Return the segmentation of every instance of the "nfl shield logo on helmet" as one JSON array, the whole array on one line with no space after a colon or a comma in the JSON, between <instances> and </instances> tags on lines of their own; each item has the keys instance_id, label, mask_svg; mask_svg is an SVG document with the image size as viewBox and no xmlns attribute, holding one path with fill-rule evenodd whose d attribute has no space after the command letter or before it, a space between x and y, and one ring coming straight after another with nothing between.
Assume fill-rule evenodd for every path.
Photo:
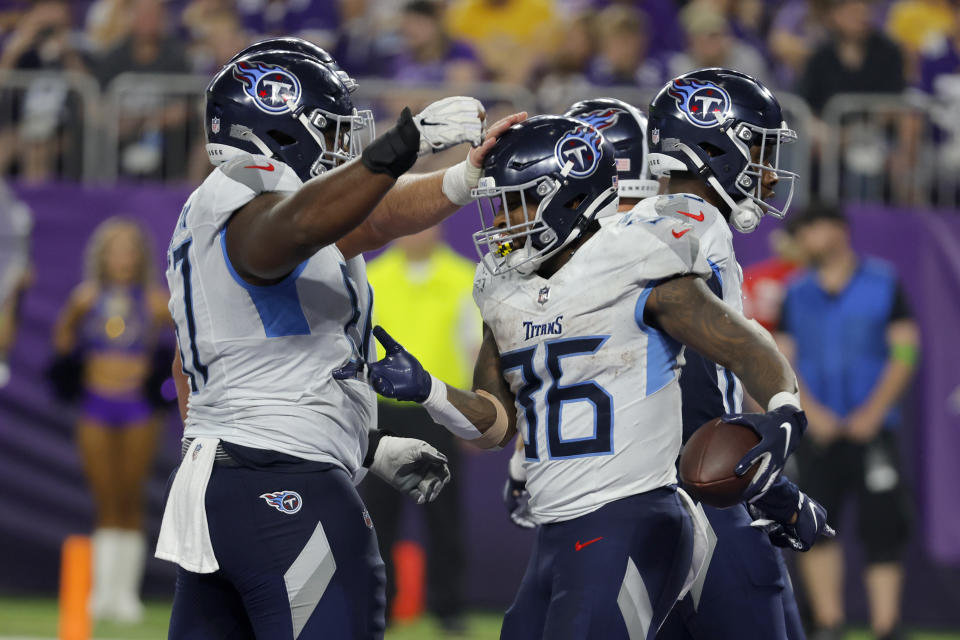
<instances>
[{"instance_id":1,"label":"nfl shield logo on helmet","mask_svg":"<svg viewBox=\"0 0 960 640\"><path fill-rule=\"evenodd\" d=\"M599 165L602 154L601 145L601 137L598 131L590 126L584 125L567 132L557 143L555 147L555 156L561 167L572 165L569 172L562 174L580 178L592 175Z\"/></svg>"},{"instance_id":2,"label":"nfl shield logo on helmet","mask_svg":"<svg viewBox=\"0 0 960 640\"><path fill-rule=\"evenodd\" d=\"M367 509L363 509L362 515L364 522L368 529L373 529L373 522L371 517Z\"/></svg>"},{"instance_id":3,"label":"nfl shield logo on helmet","mask_svg":"<svg viewBox=\"0 0 960 640\"><path fill-rule=\"evenodd\" d=\"M653 128L651 132L651 139L653 144L659 144L660 140L660 133L659 128Z\"/></svg>"},{"instance_id":4,"label":"nfl shield logo on helmet","mask_svg":"<svg viewBox=\"0 0 960 640\"><path fill-rule=\"evenodd\" d=\"M220 132L220 117L213 117L211 120L211 125L210 129L213 134L216 134Z\"/></svg>"},{"instance_id":5,"label":"nfl shield logo on helmet","mask_svg":"<svg viewBox=\"0 0 960 640\"><path fill-rule=\"evenodd\" d=\"M538 299L538 304L544 305L549 299L550 289L546 286L539 290Z\"/></svg>"},{"instance_id":6,"label":"nfl shield logo on helmet","mask_svg":"<svg viewBox=\"0 0 960 640\"><path fill-rule=\"evenodd\" d=\"M688 121L698 127L705 128L715 127L724 122L731 105L731 99L725 90L711 82L701 82L695 79L677 79L672 82L668 91L669 95L675 99L680 110Z\"/></svg>"},{"instance_id":7,"label":"nfl shield logo on helmet","mask_svg":"<svg viewBox=\"0 0 960 640\"><path fill-rule=\"evenodd\" d=\"M245 93L252 98L255 106L262 111L269 114L282 114L292 112L298 105L301 95L301 85L296 76L280 66L260 63L253 61L241 61L234 64L233 77L243 85Z\"/></svg>"},{"instance_id":8,"label":"nfl shield logo on helmet","mask_svg":"<svg viewBox=\"0 0 960 640\"><path fill-rule=\"evenodd\" d=\"M297 492L291 491L277 491L260 495L259 497L267 502L268 505L283 513L291 515L296 513L302 508L302 501L300 496Z\"/></svg>"}]
</instances>

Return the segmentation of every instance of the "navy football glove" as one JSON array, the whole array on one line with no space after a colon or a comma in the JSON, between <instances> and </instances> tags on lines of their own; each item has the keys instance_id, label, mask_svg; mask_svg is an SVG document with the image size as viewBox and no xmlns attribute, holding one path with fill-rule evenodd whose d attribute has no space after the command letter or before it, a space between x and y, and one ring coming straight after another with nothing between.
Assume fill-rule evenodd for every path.
<instances>
[{"instance_id":1,"label":"navy football glove","mask_svg":"<svg viewBox=\"0 0 960 640\"><path fill-rule=\"evenodd\" d=\"M791 405L784 405L772 411L762 414L747 413L743 414L729 414L722 417L724 422L749 426L762 440L744 456L735 469L736 476L743 476L754 464L758 465L755 473L743 496L744 500L752 502L762 495L771 487L778 477L786 460L795 449L807 425L807 421L803 411Z\"/></svg>"},{"instance_id":2,"label":"navy football glove","mask_svg":"<svg viewBox=\"0 0 960 640\"><path fill-rule=\"evenodd\" d=\"M381 360L367 364L370 385L379 395L403 401L411 401L421 403L429 396L432 384L432 378L415 357L408 352L380 326L373 328L373 334L384 348L386 356ZM335 371L334 377L339 377Z\"/></svg>"},{"instance_id":3,"label":"navy football glove","mask_svg":"<svg viewBox=\"0 0 960 640\"><path fill-rule=\"evenodd\" d=\"M827 523L827 512L820 504L806 495L793 483L785 478L780 478L766 493L747 506L754 521L750 525L766 532L774 545L803 552L809 550L815 543L818 537L834 538L837 532ZM797 519L791 524L795 514Z\"/></svg>"}]
</instances>

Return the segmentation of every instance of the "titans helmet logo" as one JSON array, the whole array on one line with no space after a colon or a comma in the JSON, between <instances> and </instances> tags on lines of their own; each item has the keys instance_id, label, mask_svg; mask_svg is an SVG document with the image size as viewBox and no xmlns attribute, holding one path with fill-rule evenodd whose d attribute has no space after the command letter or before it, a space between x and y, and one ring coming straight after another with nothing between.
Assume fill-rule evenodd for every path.
<instances>
[{"instance_id":1,"label":"titans helmet logo","mask_svg":"<svg viewBox=\"0 0 960 640\"><path fill-rule=\"evenodd\" d=\"M291 73L282 67L255 62L240 61L235 64L232 76L244 86L245 93L251 97L258 109L269 114L280 114L292 112L299 103L301 96L301 86L299 80Z\"/></svg>"},{"instance_id":2,"label":"titans helmet logo","mask_svg":"<svg viewBox=\"0 0 960 640\"><path fill-rule=\"evenodd\" d=\"M675 99L679 108L689 122L697 127L706 128L714 127L724 122L731 105L731 99L725 90L711 82L701 82L691 78L673 80L668 91L669 95Z\"/></svg>"},{"instance_id":3,"label":"titans helmet logo","mask_svg":"<svg viewBox=\"0 0 960 640\"><path fill-rule=\"evenodd\" d=\"M562 168L571 162L573 166L568 175L580 178L592 175L599 165L602 156L601 143L602 137L596 129L588 125L583 125L567 132L557 143L555 147L555 157Z\"/></svg>"},{"instance_id":4,"label":"titans helmet logo","mask_svg":"<svg viewBox=\"0 0 960 640\"><path fill-rule=\"evenodd\" d=\"M575 118L589 124L598 130L602 130L616 124L620 115L625 112L615 108L592 110Z\"/></svg>"},{"instance_id":5,"label":"titans helmet logo","mask_svg":"<svg viewBox=\"0 0 960 640\"><path fill-rule=\"evenodd\" d=\"M266 501L268 505L285 514L295 514L302 508L302 501L300 496L297 492L291 491L278 491L276 492L266 493L258 496Z\"/></svg>"}]
</instances>

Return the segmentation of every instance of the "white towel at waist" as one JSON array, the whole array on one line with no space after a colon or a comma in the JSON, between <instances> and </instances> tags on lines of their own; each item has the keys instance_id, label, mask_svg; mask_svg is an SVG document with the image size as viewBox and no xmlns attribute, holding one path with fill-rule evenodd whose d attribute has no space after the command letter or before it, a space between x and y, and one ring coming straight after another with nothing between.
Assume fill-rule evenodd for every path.
<instances>
[{"instance_id":1,"label":"white towel at waist","mask_svg":"<svg viewBox=\"0 0 960 640\"><path fill-rule=\"evenodd\" d=\"M205 507L205 494L213 466L219 439L199 437L194 439L184 456L174 478L164 511L155 557L173 562L189 571L197 573L212 573L220 569L212 546Z\"/></svg>"}]
</instances>

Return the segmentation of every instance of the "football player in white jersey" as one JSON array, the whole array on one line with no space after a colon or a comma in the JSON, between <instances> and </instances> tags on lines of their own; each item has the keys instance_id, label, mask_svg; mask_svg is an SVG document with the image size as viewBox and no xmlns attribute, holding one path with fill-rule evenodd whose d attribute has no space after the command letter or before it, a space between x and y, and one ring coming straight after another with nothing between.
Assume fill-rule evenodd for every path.
<instances>
[{"instance_id":1,"label":"football player in white jersey","mask_svg":"<svg viewBox=\"0 0 960 640\"><path fill-rule=\"evenodd\" d=\"M374 353L369 339L372 297L361 252L438 222L469 200L484 158L499 132L524 116L520 113L491 128L483 142L481 105L472 98L447 98L431 105L415 117L406 108L395 126L363 147L361 137L373 137L371 112L357 112L349 95L356 85L323 51L304 41L286 38L259 43L239 54L214 77L207 89L206 120L209 159L218 166L184 204L169 247L167 274L180 351L174 367L185 425L184 456L170 486L156 556L179 564L169 638L331 638L347 640L382 637L384 618L383 572L371 521L353 487L368 469L422 502L433 498L449 477L444 457L426 443L376 432L376 404L361 364ZM420 154L464 142L476 145L464 162L439 173L402 177Z\"/></svg>"},{"instance_id":2,"label":"football player in white jersey","mask_svg":"<svg viewBox=\"0 0 960 640\"><path fill-rule=\"evenodd\" d=\"M688 589L705 557L705 529L685 494L677 490L675 464L681 440L681 408L678 375L684 343L732 369L770 410L750 423L762 439L743 461L762 460L746 495L758 495L771 483L805 427L793 372L776 347L739 314L711 293L704 282L711 272L688 225L666 218L650 220L628 214L604 226L597 219L617 210L617 176L613 147L589 124L560 116L540 116L514 126L502 136L484 162L484 177L474 193L481 198L483 229L473 236L481 257L474 292L484 320L484 339L475 369L473 391L456 389L434 378L380 327L373 332L386 348L386 358L369 366L370 382L381 395L420 402L439 424L482 447L504 446L518 430L523 440L531 516L541 526L524 581L504 621L501 638L653 638L676 599Z\"/></svg>"},{"instance_id":3,"label":"football player in white jersey","mask_svg":"<svg viewBox=\"0 0 960 640\"><path fill-rule=\"evenodd\" d=\"M730 306L742 312L742 272L736 260L730 224L742 232L752 232L765 212L780 218L786 213L796 175L779 167L780 145L795 140L796 134L786 126L779 103L770 91L745 74L722 69L709 69L688 73L669 82L651 103L648 139L652 164L666 177L665 194L639 203L632 213L649 218L665 216L689 223L712 270L707 286ZM749 513L746 504L723 510L703 505L716 541L706 571L690 595L673 610L658 637L662 640L723 640L747 637L798 640L805 637L785 565L774 544L806 551L820 535L833 536L824 509L783 476L767 492L753 500ZM683 402L684 441L703 424L719 415L742 412L742 387L731 371L688 349L680 380ZM778 185L789 188L782 210L769 204Z\"/></svg>"},{"instance_id":4,"label":"football player in white jersey","mask_svg":"<svg viewBox=\"0 0 960 640\"><path fill-rule=\"evenodd\" d=\"M617 169L619 202L617 210L603 220L608 221L614 219L618 213L630 211L640 200L657 195L660 183L651 176L648 168L646 135L647 127L647 118L641 111L626 102L612 98L597 98L576 102L562 115L586 122L598 129L614 149ZM516 450L508 463L508 478L503 490L503 499L512 522L522 528L533 528L535 524L529 513L529 494L525 488L526 478L523 464L524 456L523 449L518 438Z\"/></svg>"}]
</instances>

